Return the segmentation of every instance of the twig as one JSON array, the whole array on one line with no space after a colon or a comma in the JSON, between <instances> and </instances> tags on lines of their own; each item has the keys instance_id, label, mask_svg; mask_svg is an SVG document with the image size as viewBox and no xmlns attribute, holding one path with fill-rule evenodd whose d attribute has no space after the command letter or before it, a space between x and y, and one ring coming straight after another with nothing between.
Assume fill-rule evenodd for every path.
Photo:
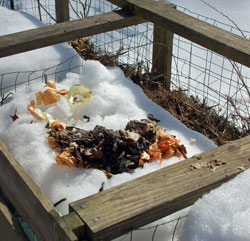
<instances>
[{"instance_id":1,"label":"twig","mask_svg":"<svg viewBox=\"0 0 250 241\"><path fill-rule=\"evenodd\" d=\"M237 117L239 117L240 118L242 126L242 129L245 129L245 131L243 131L248 133L250 131L250 127L249 118L245 117L244 117L239 113L238 109L231 98L229 96L228 98L228 102L230 102L230 103L234 109L235 113L236 111Z\"/></svg>"},{"instance_id":2,"label":"twig","mask_svg":"<svg viewBox=\"0 0 250 241\"><path fill-rule=\"evenodd\" d=\"M44 74L45 84L47 84L48 80L47 74L45 72Z\"/></svg>"},{"instance_id":3,"label":"twig","mask_svg":"<svg viewBox=\"0 0 250 241\"><path fill-rule=\"evenodd\" d=\"M71 7L73 11L80 20L81 17L78 13L74 8L71 2L72 1L69 1L70 7Z\"/></svg>"},{"instance_id":4,"label":"twig","mask_svg":"<svg viewBox=\"0 0 250 241\"><path fill-rule=\"evenodd\" d=\"M240 72L240 70L239 70L237 65L236 64L236 63L229 59L230 62L233 67L233 68L236 72L238 76L241 81L243 86L247 92L248 94L249 99L250 97L250 92L245 82L243 77Z\"/></svg>"},{"instance_id":5,"label":"twig","mask_svg":"<svg viewBox=\"0 0 250 241\"><path fill-rule=\"evenodd\" d=\"M89 1L89 4L88 1L89 0L85 0L85 2L84 4L81 0L75 1L77 0L72 0L73 2L78 3L82 6L83 12L84 13L80 12L82 16L83 17L87 17L89 13L92 3L92 0ZM79 18L78 12L77 15ZM73 10L73 7L72 8Z\"/></svg>"},{"instance_id":6,"label":"twig","mask_svg":"<svg viewBox=\"0 0 250 241\"><path fill-rule=\"evenodd\" d=\"M2 96L2 100L0 102L0 106L2 106L3 105L5 100L11 95L14 93L10 92L5 96L5 95Z\"/></svg>"},{"instance_id":7,"label":"twig","mask_svg":"<svg viewBox=\"0 0 250 241\"><path fill-rule=\"evenodd\" d=\"M222 12L217 9L213 6L207 2L203 0L200 0L200 1L209 7L214 10L218 13L220 14L231 22L241 34L244 38L248 38L246 36L236 23L229 17Z\"/></svg>"},{"instance_id":8,"label":"twig","mask_svg":"<svg viewBox=\"0 0 250 241\"><path fill-rule=\"evenodd\" d=\"M56 202L56 204L55 202L53 206L55 207L61 203L67 200L66 198L62 198L62 199Z\"/></svg>"},{"instance_id":9,"label":"twig","mask_svg":"<svg viewBox=\"0 0 250 241\"><path fill-rule=\"evenodd\" d=\"M39 2L38 1L39 6L48 14L50 18L56 22L57 22L55 18L51 15L45 7L43 7L43 5Z\"/></svg>"}]
</instances>

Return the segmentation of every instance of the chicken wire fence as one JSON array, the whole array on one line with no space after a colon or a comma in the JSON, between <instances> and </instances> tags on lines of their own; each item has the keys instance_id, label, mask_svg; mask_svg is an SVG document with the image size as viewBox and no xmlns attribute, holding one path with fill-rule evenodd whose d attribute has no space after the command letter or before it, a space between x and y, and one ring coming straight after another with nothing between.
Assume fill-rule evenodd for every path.
<instances>
[{"instance_id":1,"label":"chicken wire fence","mask_svg":"<svg viewBox=\"0 0 250 241\"><path fill-rule=\"evenodd\" d=\"M250 115L249 111L250 103L250 94L248 90L250 83L248 75L249 69L226 58L214 52L200 46L177 35L174 36L172 55L171 88L180 88L186 91L188 95L198 96L198 98L209 105L214 107L220 114L232 120L242 128L249 128L248 119ZM150 71L152 63L153 29L154 27L152 23L141 24L89 37L95 47L111 54L119 53L118 61L123 64L131 64L135 66L139 63L145 72ZM45 24L54 24L56 20L55 5L55 0L0 0L0 5L10 7L12 2L15 9L27 12L39 19ZM106 0L70 0L69 3L71 20L99 14L118 9L117 7ZM204 21L237 34L243 35L246 37L250 36L250 32L240 30L234 22L230 25L202 15L192 12L185 8L177 6L178 10ZM6 74L0 74L1 83L0 90L5 78ZM18 83L18 77L21 73L16 73L16 83Z\"/></svg>"},{"instance_id":2,"label":"chicken wire fence","mask_svg":"<svg viewBox=\"0 0 250 241\"><path fill-rule=\"evenodd\" d=\"M176 89L181 88L189 95L198 96L198 98L209 105L214 107L220 114L232 120L242 128L249 128L250 93L248 89L250 85L249 74L249 70L247 67L237 64L222 56L214 52L200 46L177 35L174 36L172 55L171 88ZM154 26L151 22L129 27L93 36L89 38L96 48L100 49L105 52L112 54L120 53L118 59L121 64L130 64L136 66L140 63L143 68L145 73L150 72L152 65L153 33ZM44 81L44 73L58 82L63 79L67 72L80 72L82 65L73 65L74 59L78 56L74 56L55 66L40 70L26 71L21 71L10 73L0 73L0 92L1 96L14 88L15 92L18 86L28 85L36 81ZM176 240L176 230L181 227L181 223L185 220L186 216L180 216L171 220L159 222L156 224L134 230L116 240L137 240L137 235L142 235L145 231L149 231L151 235L145 234L145 240L157 240L158 235L165 235L167 240ZM56 23L55 4L53 0L14 0L14 8L29 13L47 25ZM105 0L70 0L70 18L71 20L99 14L118 9L117 6L113 5ZM240 35L244 34L248 39L250 32L239 30L236 24L227 24L205 16L192 12L185 8L177 6L178 10L211 24ZM0 6L6 6L10 8L13 4L6 0L0 0ZM19 81L22 79L27 79L24 81Z\"/></svg>"},{"instance_id":3,"label":"chicken wire fence","mask_svg":"<svg viewBox=\"0 0 250 241\"><path fill-rule=\"evenodd\" d=\"M2 100L10 91L14 92L18 91L18 88L28 86L37 81L45 82L45 76L56 81L57 82L61 82L66 76L68 72L80 73L82 69L82 62L83 61L79 60L78 54L77 54L65 60L59 64L54 65L56 66L51 66L47 68L30 71L20 71L5 73L0 73L0 95L2 96Z\"/></svg>"}]
</instances>

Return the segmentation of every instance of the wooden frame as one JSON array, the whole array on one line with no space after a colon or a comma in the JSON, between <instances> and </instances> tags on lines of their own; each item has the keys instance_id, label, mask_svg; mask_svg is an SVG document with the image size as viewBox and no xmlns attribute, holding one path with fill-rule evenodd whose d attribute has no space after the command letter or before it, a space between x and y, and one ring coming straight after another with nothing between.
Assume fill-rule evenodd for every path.
<instances>
[{"instance_id":1,"label":"wooden frame","mask_svg":"<svg viewBox=\"0 0 250 241\"><path fill-rule=\"evenodd\" d=\"M69 0L55 0L56 11L56 15L57 23L68 21L70 20L69 5Z\"/></svg>"},{"instance_id":2,"label":"wooden frame","mask_svg":"<svg viewBox=\"0 0 250 241\"><path fill-rule=\"evenodd\" d=\"M64 240L68 241L85 240L108 240L119 236L134 228L139 227L190 205L206 192L235 176L243 170L250 167L250 137L246 137L210 151L165 168L134 180L70 204L70 213L62 218L53 206L24 171L4 144L0 142L0 185L12 203L28 223L40 240ZM178 34L205 47L250 67L250 41L238 36L198 20L178 11L168 4L151 0L109 0L125 9L70 22L66 22L37 29L0 37L0 57L7 56L43 47L73 39L92 35L144 22L151 21L162 29ZM2 212L5 220L13 228L5 207L0 205L0 218ZM218 166L215 170L210 170L214 163ZM191 168L198 164L198 168Z\"/></svg>"}]
</instances>

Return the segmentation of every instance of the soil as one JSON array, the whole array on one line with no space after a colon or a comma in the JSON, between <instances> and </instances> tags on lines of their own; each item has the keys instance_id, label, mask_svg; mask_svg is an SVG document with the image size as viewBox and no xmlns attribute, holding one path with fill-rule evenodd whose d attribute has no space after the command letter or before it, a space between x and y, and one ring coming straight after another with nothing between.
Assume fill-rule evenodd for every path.
<instances>
[{"instance_id":1,"label":"soil","mask_svg":"<svg viewBox=\"0 0 250 241\"><path fill-rule=\"evenodd\" d=\"M170 91L165 88L160 73L150 73L149 71L143 72L142 62L135 65L122 64L118 61L119 51L113 55L103 52L95 48L95 47L91 42L86 39L76 39L78 40L68 42L79 54L84 60L91 59L97 60L106 66L118 66L123 70L125 75L131 79L135 83L139 85L147 96L150 99L169 112L183 123L189 128L197 131L206 136L218 146L226 143L230 141L238 139L247 135L247 133L245 133L232 122L221 115L219 115L213 107L209 107L204 100L200 100L196 97L192 96L188 96L184 90L180 89Z\"/></svg>"}]
</instances>

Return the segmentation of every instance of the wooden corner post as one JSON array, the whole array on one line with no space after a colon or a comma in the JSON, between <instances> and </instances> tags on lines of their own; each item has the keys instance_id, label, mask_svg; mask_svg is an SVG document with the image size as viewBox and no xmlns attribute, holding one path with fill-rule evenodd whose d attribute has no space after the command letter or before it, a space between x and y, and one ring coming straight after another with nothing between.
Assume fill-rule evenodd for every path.
<instances>
[{"instance_id":1,"label":"wooden corner post","mask_svg":"<svg viewBox=\"0 0 250 241\"><path fill-rule=\"evenodd\" d=\"M173 43L173 36L174 34L166 29L154 24L153 41L153 46L152 67L152 71L163 75L161 78L163 79L165 88L169 90L170 90L171 80L172 55ZM173 9L177 7L173 5Z\"/></svg>"},{"instance_id":2,"label":"wooden corner post","mask_svg":"<svg viewBox=\"0 0 250 241\"><path fill-rule=\"evenodd\" d=\"M55 0L56 10L56 15L57 23L68 21L69 21L70 17L69 19L69 0Z\"/></svg>"}]
</instances>

